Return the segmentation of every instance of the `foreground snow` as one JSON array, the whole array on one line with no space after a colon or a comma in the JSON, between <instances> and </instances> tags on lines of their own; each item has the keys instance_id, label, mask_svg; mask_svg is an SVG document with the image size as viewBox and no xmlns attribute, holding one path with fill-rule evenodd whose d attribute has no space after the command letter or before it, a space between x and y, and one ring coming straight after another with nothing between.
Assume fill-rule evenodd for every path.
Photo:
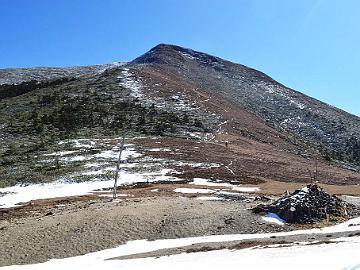
<instances>
[{"instance_id":1,"label":"foreground snow","mask_svg":"<svg viewBox=\"0 0 360 270\"><path fill-rule=\"evenodd\" d=\"M341 231L348 231L359 229L360 223L360 218L356 218L345 223L327 228L267 234L224 235L150 241L144 240L132 241L113 249L109 249L80 256L63 259L56 259L40 264L4 267L0 269L18 269L22 270L43 269L64 269L68 267L72 269L132 269L154 269L159 270L172 268L177 269L217 269L227 267L231 269L278 269L344 269L351 270L360 269L360 260L358 253L360 246L360 237L354 237L340 238L328 244L300 243L289 246L274 245L263 247L256 247L240 250L230 250L226 249L208 252L188 253L157 258L153 257L127 260L108 260L120 256L144 253L169 248L182 247L198 243L217 242L222 242L260 238L268 238L275 235L279 236L292 235L304 233L325 233ZM356 224L350 227L349 224Z\"/></svg>"}]
</instances>

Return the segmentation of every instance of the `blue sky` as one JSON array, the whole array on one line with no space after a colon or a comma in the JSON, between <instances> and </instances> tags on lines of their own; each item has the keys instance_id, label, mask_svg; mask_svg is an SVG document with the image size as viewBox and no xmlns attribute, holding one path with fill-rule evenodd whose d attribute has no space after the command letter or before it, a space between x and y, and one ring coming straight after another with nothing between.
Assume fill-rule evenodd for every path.
<instances>
[{"instance_id":1,"label":"blue sky","mask_svg":"<svg viewBox=\"0 0 360 270\"><path fill-rule=\"evenodd\" d=\"M360 115L360 15L360 1L353 0L170 0L12 0L0 0L0 68L11 67L55 66L87 65L131 60L159 43L171 43L205 52L261 70L280 82L290 87L355 114Z\"/></svg>"}]
</instances>

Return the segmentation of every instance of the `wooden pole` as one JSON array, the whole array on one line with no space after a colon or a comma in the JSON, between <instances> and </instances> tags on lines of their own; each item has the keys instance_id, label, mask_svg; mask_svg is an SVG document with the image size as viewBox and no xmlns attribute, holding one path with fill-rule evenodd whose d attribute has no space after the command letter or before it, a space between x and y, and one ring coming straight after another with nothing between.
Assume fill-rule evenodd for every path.
<instances>
[{"instance_id":1,"label":"wooden pole","mask_svg":"<svg viewBox=\"0 0 360 270\"><path fill-rule=\"evenodd\" d=\"M115 178L113 190L113 199L116 199L117 197L117 183L120 169L121 157L124 146L125 141L125 137L126 133L124 129L122 140L120 145L119 154L116 167Z\"/></svg>"}]
</instances>

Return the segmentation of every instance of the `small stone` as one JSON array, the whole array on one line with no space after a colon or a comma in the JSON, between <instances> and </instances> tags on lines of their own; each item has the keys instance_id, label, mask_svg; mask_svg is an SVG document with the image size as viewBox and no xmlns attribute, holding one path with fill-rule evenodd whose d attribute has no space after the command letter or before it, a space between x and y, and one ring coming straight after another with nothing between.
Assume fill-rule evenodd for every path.
<instances>
[{"instance_id":1,"label":"small stone","mask_svg":"<svg viewBox=\"0 0 360 270\"><path fill-rule=\"evenodd\" d=\"M50 211L46 213L45 216L49 216L54 215L54 213Z\"/></svg>"}]
</instances>

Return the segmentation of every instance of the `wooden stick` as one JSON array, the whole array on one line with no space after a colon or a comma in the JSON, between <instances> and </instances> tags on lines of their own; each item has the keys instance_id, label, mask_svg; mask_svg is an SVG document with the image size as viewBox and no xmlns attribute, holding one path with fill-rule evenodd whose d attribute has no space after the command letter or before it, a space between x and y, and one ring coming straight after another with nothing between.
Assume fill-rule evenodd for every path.
<instances>
[{"instance_id":1,"label":"wooden stick","mask_svg":"<svg viewBox=\"0 0 360 270\"><path fill-rule=\"evenodd\" d=\"M124 146L125 140L126 131L124 129L122 140L119 151L119 154L116 167L115 178L113 190L113 199L116 199L117 197L117 183L120 169L121 157Z\"/></svg>"}]
</instances>

